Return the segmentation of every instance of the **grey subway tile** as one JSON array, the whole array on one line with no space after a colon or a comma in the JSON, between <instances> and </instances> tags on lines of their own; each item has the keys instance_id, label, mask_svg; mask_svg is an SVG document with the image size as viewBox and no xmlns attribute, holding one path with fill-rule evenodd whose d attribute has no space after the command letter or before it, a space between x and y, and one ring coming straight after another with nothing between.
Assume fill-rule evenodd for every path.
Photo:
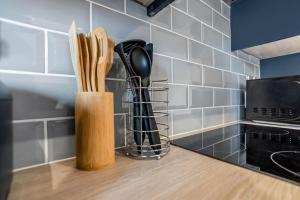
<instances>
[{"instance_id":1,"label":"grey subway tile","mask_svg":"<svg viewBox=\"0 0 300 200\"><path fill-rule=\"evenodd\" d=\"M191 131L198 130L202 128L202 110L200 109L196 109L194 110L175 111L173 113L173 130L174 134L177 134Z\"/></svg>"},{"instance_id":2,"label":"grey subway tile","mask_svg":"<svg viewBox=\"0 0 300 200\"><path fill-rule=\"evenodd\" d=\"M177 8L185 12L187 11L187 1L189 0L177 0L173 2L172 5Z\"/></svg>"},{"instance_id":3,"label":"grey subway tile","mask_svg":"<svg viewBox=\"0 0 300 200\"><path fill-rule=\"evenodd\" d=\"M246 89L246 77L242 75L239 75L239 88L242 89Z\"/></svg>"},{"instance_id":4,"label":"grey subway tile","mask_svg":"<svg viewBox=\"0 0 300 200\"><path fill-rule=\"evenodd\" d=\"M224 35L223 36L223 50L229 53L231 53L231 39L228 37Z\"/></svg>"},{"instance_id":5,"label":"grey subway tile","mask_svg":"<svg viewBox=\"0 0 300 200\"><path fill-rule=\"evenodd\" d=\"M238 79L238 75L234 73L224 71L223 74L224 88L233 88L237 89L239 88Z\"/></svg>"},{"instance_id":6,"label":"grey subway tile","mask_svg":"<svg viewBox=\"0 0 300 200\"><path fill-rule=\"evenodd\" d=\"M260 76L260 67L254 66L254 74L258 79Z\"/></svg>"},{"instance_id":7,"label":"grey subway tile","mask_svg":"<svg viewBox=\"0 0 300 200\"><path fill-rule=\"evenodd\" d=\"M205 25L201 26L203 27L203 39L202 41L207 44L219 49L222 49L222 34L211 28Z\"/></svg>"},{"instance_id":8,"label":"grey subway tile","mask_svg":"<svg viewBox=\"0 0 300 200\"><path fill-rule=\"evenodd\" d=\"M212 25L212 9L199 0L188 0L189 5L188 9L188 13L193 16L206 23L207 24Z\"/></svg>"},{"instance_id":9,"label":"grey subway tile","mask_svg":"<svg viewBox=\"0 0 300 200\"><path fill-rule=\"evenodd\" d=\"M203 67L203 76L204 78L203 83L205 86L222 87L223 83L222 75L222 71L220 70L215 69L206 67Z\"/></svg>"},{"instance_id":10,"label":"grey subway tile","mask_svg":"<svg viewBox=\"0 0 300 200\"><path fill-rule=\"evenodd\" d=\"M230 11L231 13L230 8L226 3L222 2L222 15L228 19L230 19Z\"/></svg>"},{"instance_id":11,"label":"grey subway tile","mask_svg":"<svg viewBox=\"0 0 300 200\"><path fill-rule=\"evenodd\" d=\"M245 63L245 74L251 76L255 76L255 68L256 68L253 64Z\"/></svg>"},{"instance_id":12,"label":"grey subway tile","mask_svg":"<svg viewBox=\"0 0 300 200\"><path fill-rule=\"evenodd\" d=\"M229 36L231 35L230 27L230 23L229 20L228 20L219 14L215 12L213 12L213 27L215 28L226 35Z\"/></svg>"},{"instance_id":13,"label":"grey subway tile","mask_svg":"<svg viewBox=\"0 0 300 200\"><path fill-rule=\"evenodd\" d=\"M17 123L13 124L13 168L16 169L33 165L40 164L44 163L45 159L45 155L44 134L44 127L43 122L31 122L29 123Z\"/></svg>"},{"instance_id":14,"label":"grey subway tile","mask_svg":"<svg viewBox=\"0 0 300 200\"><path fill-rule=\"evenodd\" d=\"M204 107L208 107L213 106L213 89L211 88L193 87L191 85L189 88L189 95L190 103L190 107L195 108Z\"/></svg>"},{"instance_id":15,"label":"grey subway tile","mask_svg":"<svg viewBox=\"0 0 300 200\"><path fill-rule=\"evenodd\" d=\"M131 0L127 0L126 3L126 13L128 14L152 23L168 29L171 29L171 7L167 7L162 10L154 16L152 17L148 17L147 14L147 9L146 7L135 2Z\"/></svg>"},{"instance_id":16,"label":"grey subway tile","mask_svg":"<svg viewBox=\"0 0 300 200\"><path fill-rule=\"evenodd\" d=\"M224 107L224 123L233 122L238 120L239 111L237 106L233 106L235 107Z\"/></svg>"},{"instance_id":17,"label":"grey subway tile","mask_svg":"<svg viewBox=\"0 0 300 200\"><path fill-rule=\"evenodd\" d=\"M219 89L215 88L214 91L214 106L223 106L230 105L231 97L230 90L226 89Z\"/></svg>"},{"instance_id":18,"label":"grey subway tile","mask_svg":"<svg viewBox=\"0 0 300 200\"><path fill-rule=\"evenodd\" d=\"M169 85L169 94L168 92L169 98L169 108L172 109L180 109L187 108L188 104L188 90L187 86L177 85Z\"/></svg>"},{"instance_id":19,"label":"grey subway tile","mask_svg":"<svg viewBox=\"0 0 300 200\"><path fill-rule=\"evenodd\" d=\"M215 107L217 108L205 108L203 112L203 127L205 128L222 124L223 122L223 108L219 107Z\"/></svg>"},{"instance_id":20,"label":"grey subway tile","mask_svg":"<svg viewBox=\"0 0 300 200\"><path fill-rule=\"evenodd\" d=\"M206 147L214 144L221 141L223 138L223 129L215 129L213 130L207 131L203 133L203 147Z\"/></svg>"},{"instance_id":21,"label":"grey subway tile","mask_svg":"<svg viewBox=\"0 0 300 200\"><path fill-rule=\"evenodd\" d=\"M260 63L260 62L259 58L257 58L253 56L250 55L250 62L255 63L253 64L259 65Z\"/></svg>"},{"instance_id":22,"label":"grey subway tile","mask_svg":"<svg viewBox=\"0 0 300 200\"><path fill-rule=\"evenodd\" d=\"M126 71L122 61L118 55L116 54L118 53L114 53L114 55L113 64L111 69L107 75L108 78L110 78L125 79L126 77Z\"/></svg>"},{"instance_id":23,"label":"grey subway tile","mask_svg":"<svg viewBox=\"0 0 300 200\"><path fill-rule=\"evenodd\" d=\"M189 52L190 60L195 62L207 65L212 65L213 63L213 52L212 48L209 47L204 45L190 40L189 43Z\"/></svg>"},{"instance_id":24,"label":"grey subway tile","mask_svg":"<svg viewBox=\"0 0 300 200\"><path fill-rule=\"evenodd\" d=\"M34 72L45 72L44 58L45 60L44 39L44 33L41 31L3 22L0 21L1 48L0 69L15 70L27 71ZM3 3L5 8L5 5L11 3ZM2 4L0 10L3 6Z\"/></svg>"},{"instance_id":25,"label":"grey subway tile","mask_svg":"<svg viewBox=\"0 0 300 200\"><path fill-rule=\"evenodd\" d=\"M204 0L202 1L206 3L219 12L221 12L221 0Z\"/></svg>"},{"instance_id":26,"label":"grey subway tile","mask_svg":"<svg viewBox=\"0 0 300 200\"><path fill-rule=\"evenodd\" d=\"M112 80L106 80L106 92L113 92L114 100L114 112L117 113L127 113L128 111L128 104L123 101L125 101L124 97L125 99L127 92L130 92L127 89L127 83L126 81Z\"/></svg>"},{"instance_id":27,"label":"grey subway tile","mask_svg":"<svg viewBox=\"0 0 300 200\"><path fill-rule=\"evenodd\" d=\"M202 66L200 65L195 64L179 60L173 60L173 78L174 83L190 84L195 85L202 85Z\"/></svg>"},{"instance_id":28,"label":"grey subway tile","mask_svg":"<svg viewBox=\"0 0 300 200\"><path fill-rule=\"evenodd\" d=\"M95 2L100 4L111 8L117 10L124 12L124 0L92 0ZM130 1L125 2L128 4Z\"/></svg>"},{"instance_id":29,"label":"grey subway tile","mask_svg":"<svg viewBox=\"0 0 300 200\"><path fill-rule=\"evenodd\" d=\"M244 62L241 61L241 60L234 57L231 57L231 71L239 73L244 74Z\"/></svg>"},{"instance_id":30,"label":"grey subway tile","mask_svg":"<svg viewBox=\"0 0 300 200\"><path fill-rule=\"evenodd\" d=\"M216 50L214 50L214 66L217 68L226 70L230 70L230 56L220 51Z\"/></svg>"},{"instance_id":31,"label":"grey subway tile","mask_svg":"<svg viewBox=\"0 0 300 200\"><path fill-rule=\"evenodd\" d=\"M75 156L75 128L74 119L69 119L65 120L60 120L48 121L47 124L48 146L48 160L51 161L63 159L68 158Z\"/></svg>"},{"instance_id":32,"label":"grey subway tile","mask_svg":"<svg viewBox=\"0 0 300 200\"><path fill-rule=\"evenodd\" d=\"M69 47L69 45L68 36L53 33L49 32L48 35L48 72L50 73L63 74L68 74L72 75L74 74Z\"/></svg>"},{"instance_id":33,"label":"grey subway tile","mask_svg":"<svg viewBox=\"0 0 300 200\"><path fill-rule=\"evenodd\" d=\"M187 39L185 38L165 30L152 26L152 41L154 45L154 52L161 53L170 56L177 57L175 58L187 59Z\"/></svg>"},{"instance_id":34,"label":"grey subway tile","mask_svg":"<svg viewBox=\"0 0 300 200\"><path fill-rule=\"evenodd\" d=\"M102 27L107 30L108 35L114 39L116 43L126 40L139 38L148 42L149 42L150 38L150 25L144 22L117 12L113 12L110 10L103 7L97 5L93 5L92 10L92 18L93 30L97 27Z\"/></svg>"},{"instance_id":35,"label":"grey subway tile","mask_svg":"<svg viewBox=\"0 0 300 200\"><path fill-rule=\"evenodd\" d=\"M153 60L151 76L151 80L153 81L158 80L163 80L167 79L169 81L167 82L172 82L171 65L171 59L163 56L154 55Z\"/></svg>"},{"instance_id":36,"label":"grey subway tile","mask_svg":"<svg viewBox=\"0 0 300 200\"><path fill-rule=\"evenodd\" d=\"M173 9L172 12L172 30L176 32L187 36L196 40L201 41L201 23L198 21L190 17L175 9Z\"/></svg>"},{"instance_id":37,"label":"grey subway tile","mask_svg":"<svg viewBox=\"0 0 300 200\"><path fill-rule=\"evenodd\" d=\"M188 87L184 85L173 85L169 84L168 86L169 88L168 93L167 93L164 91L160 92L158 91L154 93L153 92L153 96L152 100L155 101L165 101L167 100L167 96L168 94L168 102L169 100L168 108L171 109L183 109L188 107ZM158 110L165 110L166 108L166 104L164 103L157 103L153 104L153 107ZM164 84L153 84L153 86L160 86L158 87L167 86Z\"/></svg>"},{"instance_id":38,"label":"grey subway tile","mask_svg":"<svg viewBox=\"0 0 300 200\"><path fill-rule=\"evenodd\" d=\"M72 2L69 0L50 0L52 1L44 0L37 1L35 0L27 0L26 3L22 0L10 0L9 3L2 3L0 9L0 17L17 21L46 28L57 30L59 31L68 32L70 26L73 20L75 20L79 31L89 31L89 2L80 0L72 0Z\"/></svg>"},{"instance_id":39,"label":"grey subway tile","mask_svg":"<svg viewBox=\"0 0 300 200\"><path fill-rule=\"evenodd\" d=\"M115 115L114 117L114 121L115 137L115 147L121 147L125 146L125 116L123 115Z\"/></svg>"},{"instance_id":40,"label":"grey subway tile","mask_svg":"<svg viewBox=\"0 0 300 200\"><path fill-rule=\"evenodd\" d=\"M7 85L12 92L14 101L13 102L13 118L16 120L53 117L74 116L74 102L76 90L76 83L75 78L62 77L44 76L29 75L13 74L0 74L0 79L3 83Z\"/></svg>"},{"instance_id":41,"label":"grey subway tile","mask_svg":"<svg viewBox=\"0 0 300 200\"><path fill-rule=\"evenodd\" d=\"M242 59L249 61L250 61L250 58L248 54L240 50L237 51L237 56Z\"/></svg>"},{"instance_id":42,"label":"grey subway tile","mask_svg":"<svg viewBox=\"0 0 300 200\"><path fill-rule=\"evenodd\" d=\"M245 102L244 92L240 90L232 90L231 93L231 104L234 105L243 105Z\"/></svg>"}]
</instances>

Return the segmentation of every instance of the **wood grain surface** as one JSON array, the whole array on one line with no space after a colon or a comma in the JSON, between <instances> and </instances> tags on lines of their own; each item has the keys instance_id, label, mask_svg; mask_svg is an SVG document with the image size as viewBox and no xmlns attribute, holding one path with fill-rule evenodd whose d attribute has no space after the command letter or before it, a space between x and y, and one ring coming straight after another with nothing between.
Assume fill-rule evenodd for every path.
<instances>
[{"instance_id":1,"label":"wood grain surface","mask_svg":"<svg viewBox=\"0 0 300 200\"><path fill-rule=\"evenodd\" d=\"M39 199L48 200L60 200L64 199L81 200L98 200L102 199L111 200L159 199L164 200L203 200L201 199L222 200L300 200L300 187L284 181L229 164L204 156L172 146L171 151L168 155L160 160L144 161L133 160L122 156L117 156L116 163L112 166L99 171L88 172L75 169L75 161L71 160L18 172L14 174L11 192L9 199L14 200L28 199L33 200Z\"/></svg>"},{"instance_id":2,"label":"wood grain surface","mask_svg":"<svg viewBox=\"0 0 300 200\"><path fill-rule=\"evenodd\" d=\"M76 164L77 168L84 170L96 170L107 166L113 164L115 160L114 127L114 120L113 93L105 92L100 93L96 92L82 92L77 94L76 98L75 109L76 145Z\"/></svg>"}]
</instances>

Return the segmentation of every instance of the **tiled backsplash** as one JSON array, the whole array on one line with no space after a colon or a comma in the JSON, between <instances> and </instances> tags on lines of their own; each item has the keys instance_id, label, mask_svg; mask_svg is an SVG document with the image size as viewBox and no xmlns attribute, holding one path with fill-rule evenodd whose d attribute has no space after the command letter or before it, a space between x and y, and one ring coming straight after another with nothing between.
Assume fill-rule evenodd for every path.
<instances>
[{"instance_id":1,"label":"tiled backsplash","mask_svg":"<svg viewBox=\"0 0 300 200\"><path fill-rule=\"evenodd\" d=\"M211 128L237 121L243 115L244 93L247 76L254 77L259 77L259 60L242 52L230 53L230 7L220 0L177 0L154 17L150 18L146 16L146 9L131 0L95 0L91 1L81 0L12 0L1 2L0 11L0 80L10 87L13 93L13 108L14 168L17 169L68 158L74 156L74 97L76 93L75 78L69 55L67 32L73 18L77 22L79 31L87 32L98 26L104 27L116 42L134 38L138 38L154 43L155 50L152 79L161 79L168 78L170 85L169 99L170 103L170 117L171 135L176 136L198 131L204 128ZM115 100L115 114L116 146L121 148L124 144L127 106L121 102L126 89L125 72L121 61L115 56L114 65L107 79L107 90L114 92Z\"/></svg>"}]
</instances>

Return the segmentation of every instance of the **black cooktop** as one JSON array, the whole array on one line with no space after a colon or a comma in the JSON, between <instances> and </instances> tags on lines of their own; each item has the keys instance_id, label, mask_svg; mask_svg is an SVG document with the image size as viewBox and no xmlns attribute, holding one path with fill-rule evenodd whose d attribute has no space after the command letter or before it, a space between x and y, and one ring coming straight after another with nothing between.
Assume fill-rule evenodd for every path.
<instances>
[{"instance_id":1,"label":"black cooktop","mask_svg":"<svg viewBox=\"0 0 300 200\"><path fill-rule=\"evenodd\" d=\"M300 185L300 130L253 125L237 124L205 132L178 139L172 141L172 144L186 149L231 163L250 169L276 176Z\"/></svg>"}]
</instances>

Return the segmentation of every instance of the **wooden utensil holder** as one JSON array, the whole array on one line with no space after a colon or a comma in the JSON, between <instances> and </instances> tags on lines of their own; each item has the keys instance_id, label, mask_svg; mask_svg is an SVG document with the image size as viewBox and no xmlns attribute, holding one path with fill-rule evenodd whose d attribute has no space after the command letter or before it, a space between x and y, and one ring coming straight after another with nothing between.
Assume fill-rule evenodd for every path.
<instances>
[{"instance_id":1,"label":"wooden utensil holder","mask_svg":"<svg viewBox=\"0 0 300 200\"><path fill-rule=\"evenodd\" d=\"M75 108L75 116L76 138L76 168L84 170L95 170L111 165L115 162L115 155L114 132L114 116L113 97L113 93L105 92L79 92L76 97Z\"/></svg>"}]
</instances>

